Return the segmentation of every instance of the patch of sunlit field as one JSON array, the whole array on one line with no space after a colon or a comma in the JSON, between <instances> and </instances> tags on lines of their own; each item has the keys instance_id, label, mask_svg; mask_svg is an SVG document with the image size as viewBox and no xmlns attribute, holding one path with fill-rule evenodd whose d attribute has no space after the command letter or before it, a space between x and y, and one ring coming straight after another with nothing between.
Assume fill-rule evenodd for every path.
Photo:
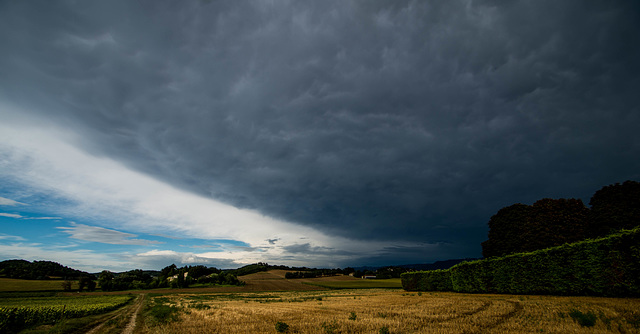
<instances>
[{"instance_id":1,"label":"patch of sunlit field","mask_svg":"<svg viewBox=\"0 0 640 334\"><path fill-rule=\"evenodd\" d=\"M26 280L22 279L0 278L0 292L4 292L29 291L64 291L62 286L63 280ZM77 281L73 281L72 285L72 289L78 289Z\"/></svg>"},{"instance_id":2,"label":"patch of sunlit field","mask_svg":"<svg viewBox=\"0 0 640 334\"><path fill-rule=\"evenodd\" d=\"M385 289L394 288L401 289L402 287L401 278L393 278L391 279L362 279L346 280L326 281L322 281L313 279L305 281L305 284L313 285L333 289L358 289L381 288L387 288Z\"/></svg>"},{"instance_id":3,"label":"patch of sunlit field","mask_svg":"<svg viewBox=\"0 0 640 334\"><path fill-rule=\"evenodd\" d=\"M141 332L152 333L370 333L562 333L578 332L601 333L640 333L640 299L579 297L493 295L425 292L421 293L384 289L363 290L347 290L229 294L169 295L157 297L155 302L175 306L180 310L176 321L160 324L147 320Z\"/></svg>"}]
</instances>

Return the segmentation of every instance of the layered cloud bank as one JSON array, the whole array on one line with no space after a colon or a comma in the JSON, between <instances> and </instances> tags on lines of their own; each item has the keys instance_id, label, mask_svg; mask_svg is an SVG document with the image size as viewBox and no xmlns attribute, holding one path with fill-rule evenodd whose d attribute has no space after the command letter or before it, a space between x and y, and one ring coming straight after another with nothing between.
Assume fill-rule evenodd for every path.
<instances>
[{"instance_id":1,"label":"layered cloud bank","mask_svg":"<svg viewBox=\"0 0 640 334\"><path fill-rule=\"evenodd\" d=\"M150 246L154 249L136 252L132 250L120 255L120 260L126 259L130 265L167 265L172 262L188 264L204 264L228 267L262 261L273 261L298 265L330 265L337 266L361 257L386 253L389 246L417 246L403 241L389 242L357 241L338 236L330 236L315 229L271 218L252 210L238 208L178 189L130 169L107 158L93 156L75 148L72 144L58 139L65 136L50 128L13 127L0 125L3 178L14 183L13 188L5 187L4 191L19 196L24 203L2 197L3 210L26 209L26 214L4 213L0 215L18 220L48 219L57 221L48 224L75 241L116 245ZM36 259L47 254L47 245L28 245L13 242L13 249L6 245L2 254ZM188 243L197 240L205 245L189 244L179 248L193 248L192 252L176 251L164 243L173 238L178 243ZM56 214L63 217L34 217L29 208ZM154 235L163 241L145 239L122 230ZM75 223L73 218L109 227ZM17 236L5 236L12 240L26 240ZM61 260L76 254L60 254Z\"/></svg>"}]
</instances>

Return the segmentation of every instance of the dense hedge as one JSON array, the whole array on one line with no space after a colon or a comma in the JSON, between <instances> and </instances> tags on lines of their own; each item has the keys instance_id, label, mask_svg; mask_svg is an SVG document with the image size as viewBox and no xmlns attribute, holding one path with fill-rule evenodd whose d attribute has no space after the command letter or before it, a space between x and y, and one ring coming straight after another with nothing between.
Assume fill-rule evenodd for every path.
<instances>
[{"instance_id":1,"label":"dense hedge","mask_svg":"<svg viewBox=\"0 0 640 334\"><path fill-rule=\"evenodd\" d=\"M532 252L513 254L502 257L461 263L447 270L406 273L402 275L402 284L406 291L448 291L480 293L543 294L566 295L630 296L640 296L640 227L632 230L621 231L604 238L588 240Z\"/></svg>"},{"instance_id":2,"label":"dense hedge","mask_svg":"<svg viewBox=\"0 0 640 334\"><path fill-rule=\"evenodd\" d=\"M401 274L403 289L410 291L452 291L453 289L450 270L441 270L422 271L405 273Z\"/></svg>"}]
</instances>

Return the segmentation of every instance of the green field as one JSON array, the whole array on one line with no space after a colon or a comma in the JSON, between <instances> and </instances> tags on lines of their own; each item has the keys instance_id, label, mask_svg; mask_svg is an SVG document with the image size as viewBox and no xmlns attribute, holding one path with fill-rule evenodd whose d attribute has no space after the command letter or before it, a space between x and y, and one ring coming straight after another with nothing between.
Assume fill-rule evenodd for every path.
<instances>
[{"instance_id":1,"label":"green field","mask_svg":"<svg viewBox=\"0 0 640 334\"><path fill-rule=\"evenodd\" d=\"M88 305L97 308L109 307L115 305L120 305L130 300L133 296L125 295L103 295L89 296L84 295L80 296L66 296L44 297L22 297L0 298L0 309L17 307L32 308L55 307L64 307L68 310L83 309L89 309Z\"/></svg>"},{"instance_id":2,"label":"green field","mask_svg":"<svg viewBox=\"0 0 640 334\"><path fill-rule=\"evenodd\" d=\"M130 301L134 297L127 295L109 295L107 296L67 296L45 297L20 297L0 298L0 332L16 332L23 328L39 324L59 322L62 319L75 318L104 313L116 309Z\"/></svg>"},{"instance_id":3,"label":"green field","mask_svg":"<svg viewBox=\"0 0 640 334\"><path fill-rule=\"evenodd\" d=\"M309 282L305 282L305 284L313 285L333 289L357 289L380 288L402 288L401 279L399 278L392 278L390 279L362 279L358 280L338 281L329 281Z\"/></svg>"},{"instance_id":4,"label":"green field","mask_svg":"<svg viewBox=\"0 0 640 334\"><path fill-rule=\"evenodd\" d=\"M4 292L29 291L63 291L62 285L63 281L61 280L26 280L22 279L0 278L0 292ZM72 289L77 291L78 287L78 282L73 280L72 285Z\"/></svg>"}]
</instances>

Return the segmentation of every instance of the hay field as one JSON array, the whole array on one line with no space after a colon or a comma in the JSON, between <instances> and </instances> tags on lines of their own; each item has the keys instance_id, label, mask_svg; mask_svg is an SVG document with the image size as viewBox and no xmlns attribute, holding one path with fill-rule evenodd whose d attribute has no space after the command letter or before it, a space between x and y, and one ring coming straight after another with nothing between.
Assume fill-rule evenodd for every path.
<instances>
[{"instance_id":1,"label":"hay field","mask_svg":"<svg viewBox=\"0 0 640 334\"><path fill-rule=\"evenodd\" d=\"M151 297L151 303L176 306L180 311L176 321L165 324L154 323L149 316L137 330L141 333L275 333L279 332L296 333L530 333L565 333L578 332L601 333L640 333L640 299L595 298L591 297L518 296L510 295L480 295L449 293L421 293L384 289L361 290L299 291L201 294L180 294ZM593 324L586 321L575 314L580 314L593 320Z\"/></svg>"}]
</instances>

